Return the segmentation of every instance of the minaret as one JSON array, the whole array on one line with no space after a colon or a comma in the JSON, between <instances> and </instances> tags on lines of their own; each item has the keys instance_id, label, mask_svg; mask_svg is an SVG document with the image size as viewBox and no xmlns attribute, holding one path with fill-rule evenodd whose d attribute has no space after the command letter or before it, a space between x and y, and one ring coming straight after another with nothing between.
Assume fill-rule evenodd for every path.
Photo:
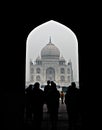
<instances>
[{"instance_id":1,"label":"minaret","mask_svg":"<svg viewBox=\"0 0 102 130\"><path fill-rule=\"evenodd\" d=\"M68 65L70 66L71 74L71 82L73 82L74 81L73 76L73 71L71 59L70 58Z\"/></svg>"},{"instance_id":2,"label":"minaret","mask_svg":"<svg viewBox=\"0 0 102 130\"><path fill-rule=\"evenodd\" d=\"M73 78L73 71L71 59L70 58L70 62L71 72L71 81L72 83L74 79Z\"/></svg>"}]
</instances>

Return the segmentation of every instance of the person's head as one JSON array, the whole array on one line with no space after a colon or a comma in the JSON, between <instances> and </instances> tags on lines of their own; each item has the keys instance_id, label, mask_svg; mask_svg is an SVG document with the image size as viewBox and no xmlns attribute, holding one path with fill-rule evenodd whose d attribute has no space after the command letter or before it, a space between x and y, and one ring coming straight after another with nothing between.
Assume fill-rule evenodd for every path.
<instances>
[{"instance_id":1,"label":"person's head","mask_svg":"<svg viewBox=\"0 0 102 130\"><path fill-rule=\"evenodd\" d=\"M72 87L70 84L67 88L67 93Z\"/></svg>"},{"instance_id":2,"label":"person's head","mask_svg":"<svg viewBox=\"0 0 102 130\"><path fill-rule=\"evenodd\" d=\"M71 85L73 88L76 88L76 86L75 82L72 82Z\"/></svg>"},{"instance_id":3,"label":"person's head","mask_svg":"<svg viewBox=\"0 0 102 130\"><path fill-rule=\"evenodd\" d=\"M33 85L31 83L29 86L30 91L31 90Z\"/></svg>"},{"instance_id":4,"label":"person's head","mask_svg":"<svg viewBox=\"0 0 102 130\"><path fill-rule=\"evenodd\" d=\"M48 80L47 82L48 86L50 84L50 80Z\"/></svg>"},{"instance_id":5,"label":"person's head","mask_svg":"<svg viewBox=\"0 0 102 130\"><path fill-rule=\"evenodd\" d=\"M51 85L53 89L56 89L56 84L52 81L51 80Z\"/></svg>"},{"instance_id":6,"label":"person's head","mask_svg":"<svg viewBox=\"0 0 102 130\"><path fill-rule=\"evenodd\" d=\"M39 82L36 82L34 85L34 89L39 89L40 85Z\"/></svg>"},{"instance_id":7,"label":"person's head","mask_svg":"<svg viewBox=\"0 0 102 130\"><path fill-rule=\"evenodd\" d=\"M51 85L55 85L54 81L51 81Z\"/></svg>"}]
</instances>

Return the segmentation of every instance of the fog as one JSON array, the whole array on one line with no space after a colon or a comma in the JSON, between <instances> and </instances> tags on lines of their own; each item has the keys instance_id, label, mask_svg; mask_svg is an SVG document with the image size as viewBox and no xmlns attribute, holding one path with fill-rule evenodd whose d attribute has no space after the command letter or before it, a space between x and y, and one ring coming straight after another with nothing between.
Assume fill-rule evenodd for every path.
<instances>
[{"instance_id":1,"label":"fog","mask_svg":"<svg viewBox=\"0 0 102 130\"><path fill-rule=\"evenodd\" d=\"M74 81L79 81L79 77L78 62L78 41L75 34L69 28L71 27L67 27L59 23L52 20L47 22L43 24L42 24L34 29L33 28L30 34L28 34L28 36L26 44L26 81L29 81L29 64L30 60L35 61L38 56L41 56L41 52L42 48L46 46L49 42L49 37L51 37L51 40L54 45L60 50L60 56L63 56L67 62L71 59L72 62L73 72Z\"/></svg>"}]
</instances>

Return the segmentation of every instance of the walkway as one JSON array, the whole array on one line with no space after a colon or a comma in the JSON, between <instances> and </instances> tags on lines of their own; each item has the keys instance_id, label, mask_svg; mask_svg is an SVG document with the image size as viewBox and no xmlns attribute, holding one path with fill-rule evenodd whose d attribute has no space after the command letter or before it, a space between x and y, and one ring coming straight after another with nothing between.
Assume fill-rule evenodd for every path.
<instances>
[{"instance_id":1,"label":"walkway","mask_svg":"<svg viewBox=\"0 0 102 130\"><path fill-rule=\"evenodd\" d=\"M58 115L58 119L57 130L68 130L68 117L66 109L66 107L65 103L63 104L62 105L60 101L59 111ZM49 118L49 114L47 113L47 109L46 104L44 104L43 111L43 118L41 130L51 130L51 124ZM32 126L31 128L32 124L30 120L26 123L25 124L25 130L29 130L27 129L32 130ZM81 130L80 126L81 128L81 121L79 118L77 125L78 125L78 129L76 130Z\"/></svg>"},{"instance_id":2,"label":"walkway","mask_svg":"<svg viewBox=\"0 0 102 130\"><path fill-rule=\"evenodd\" d=\"M58 126L57 124L58 130L68 130L68 117L65 104L61 104L61 101L60 103L59 111L58 118ZM42 130L50 130L51 126L51 124L49 120L49 113L48 115L46 105L44 105L44 109L43 118L42 126Z\"/></svg>"}]
</instances>

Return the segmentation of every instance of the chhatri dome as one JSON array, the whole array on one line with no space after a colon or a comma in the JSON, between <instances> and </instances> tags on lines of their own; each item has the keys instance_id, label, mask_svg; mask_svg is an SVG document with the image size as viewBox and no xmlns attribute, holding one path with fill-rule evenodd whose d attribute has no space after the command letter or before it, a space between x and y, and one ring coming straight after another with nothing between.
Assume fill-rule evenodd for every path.
<instances>
[{"instance_id":1,"label":"chhatri dome","mask_svg":"<svg viewBox=\"0 0 102 130\"><path fill-rule=\"evenodd\" d=\"M51 37L50 36L49 42L41 51L41 58L44 59L50 59L48 58L52 59L51 58L57 59L55 58L59 59L60 55L60 51L59 50L51 41Z\"/></svg>"}]
</instances>

